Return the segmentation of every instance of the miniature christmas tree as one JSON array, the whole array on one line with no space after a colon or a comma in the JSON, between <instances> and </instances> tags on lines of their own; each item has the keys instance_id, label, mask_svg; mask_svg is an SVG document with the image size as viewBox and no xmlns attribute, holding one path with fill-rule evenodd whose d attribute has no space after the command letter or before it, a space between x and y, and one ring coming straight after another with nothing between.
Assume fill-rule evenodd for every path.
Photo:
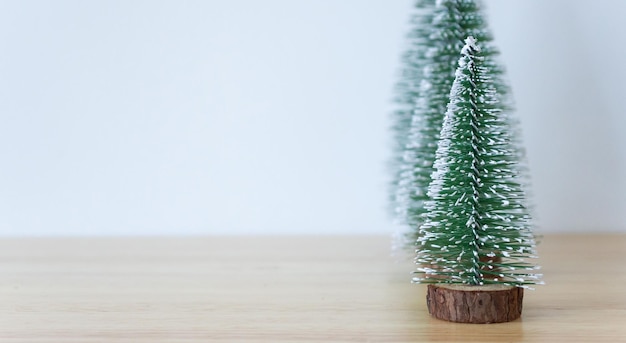
<instances>
[{"instance_id":1,"label":"miniature christmas tree","mask_svg":"<svg viewBox=\"0 0 626 343\"><path fill-rule=\"evenodd\" d=\"M398 121L399 125L410 125L404 131L396 128L396 140L400 146L404 144L403 160L396 176L395 203L398 221L409 227L406 237L407 245L412 247L419 236L419 227L423 223L424 203L429 200L427 191L434 168L433 164L442 123L448 100L448 95L453 82L456 63L465 38L469 36L476 37L483 45L484 65L489 67L494 86L497 91L504 114L509 122L513 139L519 140L519 124L508 116L512 107L508 99L509 91L503 79L503 68L495 61L499 53L492 43L492 36L482 13L481 2L473 0L439 0L434 7L432 2L421 3L427 14L422 17L423 20L431 19L427 26L415 29L415 45L422 44L422 49L415 48L418 63L411 64L423 68L421 72L415 71L405 74L405 78L416 78L410 83L412 92L405 92L404 103L411 103L412 109L410 124L406 118L408 111L400 111L398 117L403 119ZM521 158L523 151L520 144L516 152ZM529 179L524 171L524 179Z\"/></svg>"},{"instance_id":2,"label":"miniature christmas tree","mask_svg":"<svg viewBox=\"0 0 626 343\"><path fill-rule=\"evenodd\" d=\"M432 21L435 7L435 0L416 0L415 5L415 12L411 19L412 28L408 36L409 47L402 56L402 69L400 73L400 79L395 88L396 95L394 101L398 107L393 113L393 124L394 144L391 164L393 177L390 187L390 202L395 213L401 207L400 212L404 211L410 199L407 185L409 173L405 170L411 167L406 163L404 158L406 146L409 142L409 134L416 101L419 97L420 84L424 77L423 73L427 62L426 51L430 33L430 25ZM398 216L399 222L406 224L406 214Z\"/></svg>"},{"instance_id":3,"label":"miniature christmas tree","mask_svg":"<svg viewBox=\"0 0 626 343\"><path fill-rule=\"evenodd\" d=\"M436 317L449 320L468 322L496 322L516 319L521 313L522 287L538 283L539 275L534 273L537 268L527 260L535 256L535 244L521 180L517 142L511 134L509 117L503 115L491 69L473 37L468 37L463 48L449 96L449 101L436 152L435 171L428 189L429 200L425 204L427 210L417 245L418 276L413 281L420 283L430 283L428 298L437 300L429 301L429 311ZM470 304L472 298L458 293L477 291L471 287L437 287L443 284L456 284L479 287L484 298L479 302ZM450 303L442 304L441 299L454 303L465 310L450 313ZM508 305L504 312L493 312L503 302ZM495 294L484 293L483 285L502 285L486 289Z\"/></svg>"}]
</instances>

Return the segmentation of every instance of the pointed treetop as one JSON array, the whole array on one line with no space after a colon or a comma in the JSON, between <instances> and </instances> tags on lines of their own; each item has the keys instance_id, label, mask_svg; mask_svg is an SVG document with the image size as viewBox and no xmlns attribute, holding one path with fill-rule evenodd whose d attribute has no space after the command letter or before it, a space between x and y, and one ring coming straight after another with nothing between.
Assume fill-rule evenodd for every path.
<instances>
[{"instance_id":1,"label":"pointed treetop","mask_svg":"<svg viewBox=\"0 0 626 343\"><path fill-rule=\"evenodd\" d=\"M481 55L481 48L478 46L477 41L473 36L469 36L464 40L465 44L460 51L462 56L459 60L458 65L462 68L467 67L467 64L470 64L469 68L471 68L474 64L473 60L477 59L484 60L484 56ZM457 69L455 73L455 77L463 77L462 75L463 73L461 69ZM456 90L456 86L453 83L452 88Z\"/></svg>"},{"instance_id":2,"label":"pointed treetop","mask_svg":"<svg viewBox=\"0 0 626 343\"><path fill-rule=\"evenodd\" d=\"M462 48L461 53L464 55L473 55L472 50L480 52L480 48L477 44L477 40L472 36L468 36L464 41L466 45Z\"/></svg>"}]
</instances>

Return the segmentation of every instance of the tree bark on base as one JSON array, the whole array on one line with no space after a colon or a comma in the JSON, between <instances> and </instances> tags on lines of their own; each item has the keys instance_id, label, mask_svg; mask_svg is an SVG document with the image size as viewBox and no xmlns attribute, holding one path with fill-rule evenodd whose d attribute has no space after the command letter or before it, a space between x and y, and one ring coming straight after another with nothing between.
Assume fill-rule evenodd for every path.
<instances>
[{"instance_id":1,"label":"tree bark on base","mask_svg":"<svg viewBox=\"0 0 626 343\"><path fill-rule=\"evenodd\" d=\"M427 305L429 313L436 318L449 321L463 323L499 323L512 321L519 318L522 312L523 288L503 285L489 285L477 286L450 284L430 284L427 290Z\"/></svg>"}]
</instances>

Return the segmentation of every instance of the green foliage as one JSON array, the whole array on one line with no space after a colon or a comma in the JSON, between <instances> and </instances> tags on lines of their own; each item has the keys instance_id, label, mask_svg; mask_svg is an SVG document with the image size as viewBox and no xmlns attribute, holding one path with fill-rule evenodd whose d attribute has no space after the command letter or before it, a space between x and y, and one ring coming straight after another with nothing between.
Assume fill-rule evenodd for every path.
<instances>
[{"instance_id":1,"label":"green foliage","mask_svg":"<svg viewBox=\"0 0 626 343\"><path fill-rule=\"evenodd\" d=\"M497 94L497 85L493 78L486 54L476 46L474 38L470 37L463 48L449 96L449 102L436 152L435 170L428 191L430 199L424 204L427 212L419 233L417 261L421 266L414 281L424 283L460 283L474 285L493 283L501 283L519 286L536 283L539 276L533 273L535 267L526 260L533 256L535 244L530 225L530 218L525 203L518 143L511 130L509 118L503 113Z\"/></svg>"},{"instance_id":2,"label":"green foliage","mask_svg":"<svg viewBox=\"0 0 626 343\"><path fill-rule=\"evenodd\" d=\"M400 79L395 88L395 96L394 101L397 106L393 114L393 124L392 128L394 136L391 165L393 174L393 178L390 187L390 202L394 211L398 206L397 199L404 203L408 200L407 185L399 186L402 181L402 174L408 166L404 162L405 149L409 141L409 131L415 107L416 100L419 96L420 83L423 78L423 72L427 62L425 54L430 33L430 27L433 17L433 13L435 6L435 0L417 0L415 4L415 12L411 19L412 28L407 38L409 47L402 56L402 68L400 72Z\"/></svg>"},{"instance_id":3,"label":"green foliage","mask_svg":"<svg viewBox=\"0 0 626 343\"><path fill-rule=\"evenodd\" d=\"M412 82L413 91L405 99L412 98L412 117L407 131L396 130L397 136L408 135L403 139L396 139L400 144L404 144L403 163L398 173L396 193L396 209L399 219L410 227L407 240L411 245L419 236L418 230L425 212L424 202L428 200L427 189L430 182L440 130L448 101L448 94L453 82L458 54L466 37L472 36L484 43L485 64L491 67L496 86L501 96L506 96L508 91L502 78L503 71L495 61L498 51L491 44L492 38L483 15L480 2L473 0L443 0L434 5L429 1L432 12L424 18L431 19L428 25L417 30L415 35L422 38L415 41L422 44L421 54L417 54L422 71L404 75L408 77L422 78ZM402 125L406 125L407 120L403 118Z\"/></svg>"}]
</instances>

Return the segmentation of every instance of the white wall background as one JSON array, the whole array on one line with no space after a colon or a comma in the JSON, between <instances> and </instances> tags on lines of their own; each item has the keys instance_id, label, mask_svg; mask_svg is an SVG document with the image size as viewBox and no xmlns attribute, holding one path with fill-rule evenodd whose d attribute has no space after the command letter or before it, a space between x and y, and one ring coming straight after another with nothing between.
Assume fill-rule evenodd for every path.
<instances>
[{"instance_id":1,"label":"white wall background","mask_svg":"<svg viewBox=\"0 0 626 343\"><path fill-rule=\"evenodd\" d=\"M626 50L626 24L623 14L626 10L626 2L617 0L582 1L560 0L546 0L506 1L488 0L491 23L505 62L516 99L518 112L524 124L525 136L532 171L538 218L543 231L626 231L626 137L623 133L626 128L626 104L624 100L622 80L626 79L626 69L622 67Z\"/></svg>"},{"instance_id":2,"label":"white wall background","mask_svg":"<svg viewBox=\"0 0 626 343\"><path fill-rule=\"evenodd\" d=\"M298 233L389 233L393 228L386 212L386 186L392 89L405 41L412 1L303 0L161 1L62 1L0 1L0 235ZM538 216L542 231L626 230L622 212L626 207L626 139L621 133L626 123L621 83L626 73L623 64L624 1L523 0L487 1L491 23L506 64L523 124L534 181Z\"/></svg>"}]
</instances>

